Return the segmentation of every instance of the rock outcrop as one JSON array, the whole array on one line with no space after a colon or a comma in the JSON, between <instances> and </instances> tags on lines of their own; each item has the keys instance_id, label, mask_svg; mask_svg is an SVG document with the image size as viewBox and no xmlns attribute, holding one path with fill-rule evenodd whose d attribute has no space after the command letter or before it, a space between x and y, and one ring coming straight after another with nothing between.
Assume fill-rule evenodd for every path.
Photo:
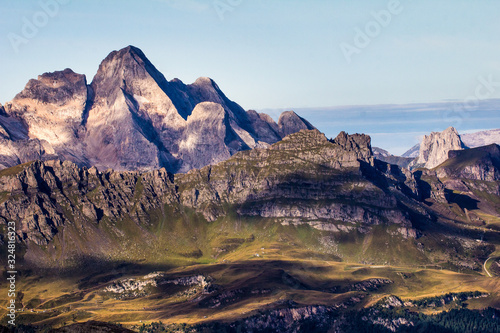
<instances>
[{"instance_id":1,"label":"rock outcrop","mask_svg":"<svg viewBox=\"0 0 500 333\"><path fill-rule=\"evenodd\" d=\"M6 123L5 127L14 134L10 137L15 141L21 139L40 142L44 148L46 155L54 155L56 151L58 156L62 159L72 158L73 161L80 164L85 162L83 144L79 138L84 132L82 125L82 117L88 101L88 89L85 76L74 73L70 68L63 71L43 74L36 79L30 80L23 91L17 95L12 101L6 104L5 108L9 119Z\"/></svg>"},{"instance_id":2,"label":"rock outcrop","mask_svg":"<svg viewBox=\"0 0 500 333\"><path fill-rule=\"evenodd\" d=\"M460 137L464 145L469 148L473 148L495 144L500 144L500 129L492 129L494 130L489 130L471 133L461 134ZM419 157L420 143L414 146L402 155L402 157L413 158Z\"/></svg>"},{"instance_id":3,"label":"rock outcrop","mask_svg":"<svg viewBox=\"0 0 500 333\"><path fill-rule=\"evenodd\" d=\"M450 127L442 132L433 132L429 135L424 137L420 146L419 155L410 165L412 167L424 167L428 169L432 169L445 161L448 157L448 152L451 150L458 150L466 148L455 128Z\"/></svg>"},{"instance_id":4,"label":"rock outcrop","mask_svg":"<svg viewBox=\"0 0 500 333\"><path fill-rule=\"evenodd\" d=\"M500 146L495 144L466 150L455 150L449 151L449 160L438 166L436 170L438 177L443 178L459 178L486 181L500 181Z\"/></svg>"},{"instance_id":5,"label":"rock outcrop","mask_svg":"<svg viewBox=\"0 0 500 333\"><path fill-rule=\"evenodd\" d=\"M119 251L112 239L124 232L116 225L129 220L139 231L127 237L145 237L143 229L155 222L153 212L169 210L176 211L193 210L210 222L234 212L239 215L273 219L284 225L307 223L317 229L337 232L361 229L365 232L375 225L396 225L402 236L415 235L408 213L398 203L398 198L372 180L369 169L375 172L369 137L364 135L349 135L343 132L332 142L317 130L302 130L267 148L239 152L224 162L173 176L164 169L147 172L98 171L95 167L83 169L68 161L33 162L5 170L0 173L0 192L9 194L1 196L0 215L3 221L18 221L18 238L29 246L46 246L63 230L79 230L78 236L68 236L70 231L63 237L82 237L93 246L66 247L68 257L72 251L87 255ZM226 113L220 108L221 120ZM207 106L221 107L213 103ZM106 230L113 230L110 235Z\"/></svg>"},{"instance_id":6,"label":"rock outcrop","mask_svg":"<svg viewBox=\"0 0 500 333\"><path fill-rule=\"evenodd\" d=\"M371 147L371 138L367 135L363 134L359 134L349 135L343 131L331 142L346 150L349 154L345 155L347 159L352 161L356 160L360 160L368 163L373 165L373 153Z\"/></svg>"},{"instance_id":7,"label":"rock outcrop","mask_svg":"<svg viewBox=\"0 0 500 333\"><path fill-rule=\"evenodd\" d=\"M30 80L22 92L0 109L0 169L37 159L46 160L52 159L69 160L80 166L95 166L100 170L111 168L117 170L149 170L164 167L171 172L184 172L222 161L239 151L259 147L266 147L280 140L285 136L303 129L313 129L313 126L293 112L284 113L277 124L267 115L251 111L247 112L236 103L228 99L213 80L202 76L189 86L176 79L169 81L157 70L140 49L130 46L121 50L112 52L104 59L90 85L86 81L86 77L69 69L41 75L35 80Z\"/></svg>"},{"instance_id":8,"label":"rock outcrop","mask_svg":"<svg viewBox=\"0 0 500 333\"><path fill-rule=\"evenodd\" d=\"M295 133L301 130L311 130L315 128L314 126L309 123L309 122L292 111L286 111L281 114L278 121L279 130L282 137Z\"/></svg>"}]
</instances>

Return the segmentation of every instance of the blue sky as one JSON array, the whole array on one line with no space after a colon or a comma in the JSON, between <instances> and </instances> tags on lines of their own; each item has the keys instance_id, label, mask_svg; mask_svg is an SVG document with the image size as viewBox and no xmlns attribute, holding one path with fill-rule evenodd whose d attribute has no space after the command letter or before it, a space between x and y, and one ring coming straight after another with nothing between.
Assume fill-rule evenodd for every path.
<instances>
[{"instance_id":1,"label":"blue sky","mask_svg":"<svg viewBox=\"0 0 500 333\"><path fill-rule=\"evenodd\" d=\"M331 106L425 103L448 101L463 102L477 91L479 78L493 77L492 82L500 82L500 0L465 1L461 0L430 1L360 0L356 1L338 0L148 0L138 1L116 0L2 0L0 7L2 18L0 25L0 102L5 103L24 87L28 80L44 72L69 68L86 75L90 82L101 60L111 51L130 44L141 48L168 80L177 77L189 84L200 76L211 76L227 95L247 109L296 109L321 129L325 127L339 129L341 122L336 122L339 112L349 112L354 115L361 109L345 108L339 111ZM389 132L420 132L408 130L401 131L401 125L389 122L395 112L385 112L376 106L380 116L373 120L386 124L376 129L360 117L352 117L344 126L357 128L376 137ZM463 121L463 130L500 127L483 115L481 120L469 126ZM357 51L346 58L341 45L356 47ZM60 1L54 12L47 11L42 4ZM486 98L500 98L500 87L495 86ZM359 44L359 30L368 38L368 45ZM35 24L36 31L26 34L26 22ZM428 130L439 130L447 127L444 122L432 128ZM377 24L374 13L386 20ZM478 113L471 113L469 121Z\"/></svg>"}]
</instances>

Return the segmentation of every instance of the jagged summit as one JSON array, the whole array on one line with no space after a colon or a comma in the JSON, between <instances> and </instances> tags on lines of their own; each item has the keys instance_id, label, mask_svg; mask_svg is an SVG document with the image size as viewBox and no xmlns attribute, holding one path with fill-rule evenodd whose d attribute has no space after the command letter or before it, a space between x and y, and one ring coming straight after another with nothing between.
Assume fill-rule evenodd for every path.
<instances>
[{"instance_id":1,"label":"jagged summit","mask_svg":"<svg viewBox=\"0 0 500 333\"><path fill-rule=\"evenodd\" d=\"M37 79L32 79L28 82L23 90L15 96L14 100L18 101L24 99L30 99L37 100L44 103L52 103L58 105L62 105L76 93L85 93L87 83L85 75L77 74L72 69L67 68L62 71L57 71L50 73L46 73L39 75Z\"/></svg>"},{"instance_id":2,"label":"jagged summit","mask_svg":"<svg viewBox=\"0 0 500 333\"><path fill-rule=\"evenodd\" d=\"M126 67L133 68L130 66L135 64L139 66L144 67L153 72L159 72L146 56L143 51L136 47L130 45L122 49L109 53L107 57L102 61L100 65L99 70L105 70L107 65L111 63L118 63Z\"/></svg>"},{"instance_id":3,"label":"jagged summit","mask_svg":"<svg viewBox=\"0 0 500 333\"><path fill-rule=\"evenodd\" d=\"M101 169L112 168L116 170L147 170L164 167L171 172L183 172L225 160L238 151L269 145L281 140L285 135L314 127L293 112L285 114L277 125L268 115L245 111L241 106L227 97L213 80L207 77L200 77L194 83L186 85L179 78L168 81L138 47L128 46L120 50L111 52L101 63L90 85L84 75L75 73L69 69L44 74L29 82L24 90L0 110L0 138L3 148L0 152L0 167L4 168L35 159L53 159L70 160L81 166L95 166Z\"/></svg>"},{"instance_id":4,"label":"jagged summit","mask_svg":"<svg viewBox=\"0 0 500 333\"><path fill-rule=\"evenodd\" d=\"M433 132L429 135L424 137L420 146L419 155L417 159L411 163L411 167L424 167L428 169L432 169L448 159L448 152L451 150L460 150L466 148L461 139L457 131L454 127L450 127L441 132Z\"/></svg>"},{"instance_id":5,"label":"jagged summit","mask_svg":"<svg viewBox=\"0 0 500 333\"><path fill-rule=\"evenodd\" d=\"M500 129L492 129L471 133L466 133L460 135L462 141L466 147L470 148L474 148L488 145L493 144L500 144ZM416 158L419 155L420 143L418 143L402 155L402 157Z\"/></svg>"},{"instance_id":6,"label":"jagged summit","mask_svg":"<svg viewBox=\"0 0 500 333\"><path fill-rule=\"evenodd\" d=\"M293 111L284 111L280 116L278 121L278 125L282 136L286 136L304 129L311 130L315 128L314 126L310 124L307 120L299 116Z\"/></svg>"},{"instance_id":7,"label":"jagged summit","mask_svg":"<svg viewBox=\"0 0 500 333\"><path fill-rule=\"evenodd\" d=\"M101 63L91 85L94 92L108 98L113 102L119 90L123 90L127 91L133 89L136 85L136 81L143 81L148 79L152 79L160 89L165 90L165 85L169 83L165 78L148 59L140 49L132 46L129 46L118 51L111 52Z\"/></svg>"},{"instance_id":8,"label":"jagged summit","mask_svg":"<svg viewBox=\"0 0 500 333\"><path fill-rule=\"evenodd\" d=\"M111 52L101 63L92 83L96 84L105 78L123 79L134 78L143 78L146 73L148 74L161 86L168 82L165 78L156 68L139 48L132 46L128 46L120 50Z\"/></svg>"}]
</instances>

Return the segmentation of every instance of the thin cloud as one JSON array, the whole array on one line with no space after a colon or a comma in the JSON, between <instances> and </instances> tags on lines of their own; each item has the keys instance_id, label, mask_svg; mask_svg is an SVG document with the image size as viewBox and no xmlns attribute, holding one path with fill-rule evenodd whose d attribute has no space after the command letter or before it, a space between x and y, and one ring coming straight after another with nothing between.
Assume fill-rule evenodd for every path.
<instances>
[{"instance_id":1,"label":"thin cloud","mask_svg":"<svg viewBox=\"0 0 500 333\"><path fill-rule=\"evenodd\" d=\"M429 132L427 131L422 131L414 132L408 131L410 132L370 132L370 136L389 136L393 137L395 135L411 135L419 137L425 135L429 134Z\"/></svg>"},{"instance_id":2,"label":"thin cloud","mask_svg":"<svg viewBox=\"0 0 500 333\"><path fill-rule=\"evenodd\" d=\"M452 109L457 105L463 104L463 100L447 100L447 101L431 103L394 104L361 105L336 106L326 107L291 108L269 109L262 109L258 112L280 112L288 110L292 110L311 115L325 113L338 113L345 114L346 111L372 113L396 113L400 114L422 112L440 112ZM485 111L497 110L500 106L500 99L494 98L496 99L491 99L479 101L478 109Z\"/></svg>"},{"instance_id":3,"label":"thin cloud","mask_svg":"<svg viewBox=\"0 0 500 333\"><path fill-rule=\"evenodd\" d=\"M154 1L166 4L167 5L172 8L184 11L193 12L201 12L206 10L209 9L210 5L201 1L193 0L152 0Z\"/></svg>"},{"instance_id":4,"label":"thin cloud","mask_svg":"<svg viewBox=\"0 0 500 333\"><path fill-rule=\"evenodd\" d=\"M393 38L393 43L395 46L407 49L417 50L428 49L428 50L459 49L498 50L498 46L486 41L462 37L443 35L427 35L410 38L412 37L400 38Z\"/></svg>"}]
</instances>

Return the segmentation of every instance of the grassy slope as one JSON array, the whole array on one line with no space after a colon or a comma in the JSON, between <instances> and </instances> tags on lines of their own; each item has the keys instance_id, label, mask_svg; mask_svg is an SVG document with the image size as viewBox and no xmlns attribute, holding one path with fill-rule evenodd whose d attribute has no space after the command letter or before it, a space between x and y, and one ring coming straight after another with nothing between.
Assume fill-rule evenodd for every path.
<instances>
[{"instance_id":1,"label":"grassy slope","mask_svg":"<svg viewBox=\"0 0 500 333\"><path fill-rule=\"evenodd\" d=\"M58 326L88 319L136 324L161 320L166 323L197 323L212 320L230 320L246 316L283 299L292 299L300 304L335 304L352 295L366 293L350 292L339 294L324 292L329 288L377 277L389 278L395 283L370 293L359 306L369 305L390 294L411 299L464 291L480 291L490 293L490 298L469 301L471 307L499 306L500 280L487 278L476 273L460 274L445 270L424 269L430 262L422 252L415 250L414 241L390 234L381 228L374 228L370 234L350 233L330 233L305 226L283 226L272 219L240 218L233 213L212 223L208 223L192 211L187 210L180 214L166 212L160 222L147 228L149 236L157 240L150 248L143 242L144 249L114 257L115 264L104 271L89 271L66 277L49 277L55 274L23 276L18 285L23 294L23 305L35 311L19 314L19 322L45 324ZM211 277L225 290L235 290L244 288L267 289L272 292L264 294L241 294L236 301L219 308L212 308L187 301L196 298L155 290L151 295L125 301L111 298L102 292L102 288L114 280L129 277L138 277L157 270L168 271L174 276L186 276L200 274ZM138 230L132 225L117 225L131 235ZM0 295L6 295L5 285L0 290ZM290 283L285 274L297 279ZM7 297L1 296L0 300L4 305ZM103 233L110 226L102 225ZM360 264L361 259L371 264Z\"/></svg>"},{"instance_id":2,"label":"grassy slope","mask_svg":"<svg viewBox=\"0 0 500 333\"><path fill-rule=\"evenodd\" d=\"M405 239L389 227L376 226L368 233L352 232L333 233L317 230L305 225L283 226L280 219L270 219L239 217L235 212L235 207L224 207L226 215L209 224L202 216L189 209L177 206L167 206L148 212L148 223L139 224L128 218L116 221L105 218L98 224L87 221L74 221L60 232L49 246L39 248L30 255L35 258L53 258L54 263L70 254L67 244L83 249L88 258L73 258L70 265L84 267L70 275L57 277L59 272L23 272L18 285L23 294L22 301L25 307L35 311L20 313L18 322L58 325L89 319L137 324L141 321L162 321L168 323L196 323L211 320L228 320L242 317L284 299L292 299L301 304L334 304L358 292L339 294L325 292L329 287L342 286L375 277L391 279L394 283L377 291L370 292L358 306L367 306L390 294L410 299L446 294L450 292L479 291L490 293L489 298L470 301L470 306L477 309L489 306L500 307L500 282L471 271L461 274L451 271L458 268L446 262L454 255L471 256L459 242L443 236L461 234L474 240L479 233L490 232L488 241L498 246L497 236L487 228L498 223L498 217L478 211L472 211L486 220L486 226L468 225L463 209L458 205L444 206L435 202L431 208L437 213L447 210L457 215L456 221L439 220L435 225L420 226L426 233L420 240ZM236 290L248 287L271 290L264 294L253 294L246 292L221 308L212 308L188 301L201 295L190 296L153 289L150 295L129 300L117 300L102 292L102 287L119 278L142 276L153 271L166 271L176 276L201 274L212 277L223 290ZM235 163L239 163L255 173L262 172L259 166L236 158ZM135 206L144 190L140 181L136 185ZM0 303L6 304L6 290L4 284L0 288ZM21 172L22 168L2 172L1 177ZM307 166L317 174L323 176L317 164ZM450 270L429 269L430 265L439 265ZM418 243L424 243L426 251L419 250ZM281 166L293 172L294 165ZM260 177L274 171L270 167ZM360 184L359 179L352 179L353 184ZM94 266L97 258L102 266ZM0 316L6 314L3 305ZM484 200L498 200L487 196ZM76 205L76 198L69 199ZM99 253L107 253L105 259ZM193 184L183 183L187 188ZM84 247L93 243L93 248Z\"/></svg>"},{"instance_id":3,"label":"grassy slope","mask_svg":"<svg viewBox=\"0 0 500 333\"><path fill-rule=\"evenodd\" d=\"M471 308L482 308L488 306L499 306L498 299L500 284L499 279L489 279L482 276L407 267L386 267L313 260L298 260L270 254L268 259L255 258L244 261L237 261L212 265L198 265L171 270L173 276L184 276L194 274L203 274L212 277L217 284L228 290L236 290L250 287L272 291L265 294L240 294L235 301L218 308L212 308L187 301L201 295L199 293L189 298L154 290L149 296L126 300L117 300L102 293L100 288L104 283L77 292L78 278L63 279L27 277L18 285L24 294L23 303L33 307L39 304L33 312L19 314L17 322L57 325L85 320L90 317L95 320L133 324L162 320L166 323L196 323L213 320L233 320L247 315L283 299L291 299L302 305L335 304L349 296L367 294L363 292L349 292L342 294L324 292L327 288L377 277L391 279L395 283L377 291L373 291L359 306L367 306L388 295L395 294L404 299L415 299L445 294L449 292L478 291L491 293L490 297L479 301L473 300L469 302ZM304 285L289 283L283 277L285 273L304 283Z\"/></svg>"}]
</instances>

